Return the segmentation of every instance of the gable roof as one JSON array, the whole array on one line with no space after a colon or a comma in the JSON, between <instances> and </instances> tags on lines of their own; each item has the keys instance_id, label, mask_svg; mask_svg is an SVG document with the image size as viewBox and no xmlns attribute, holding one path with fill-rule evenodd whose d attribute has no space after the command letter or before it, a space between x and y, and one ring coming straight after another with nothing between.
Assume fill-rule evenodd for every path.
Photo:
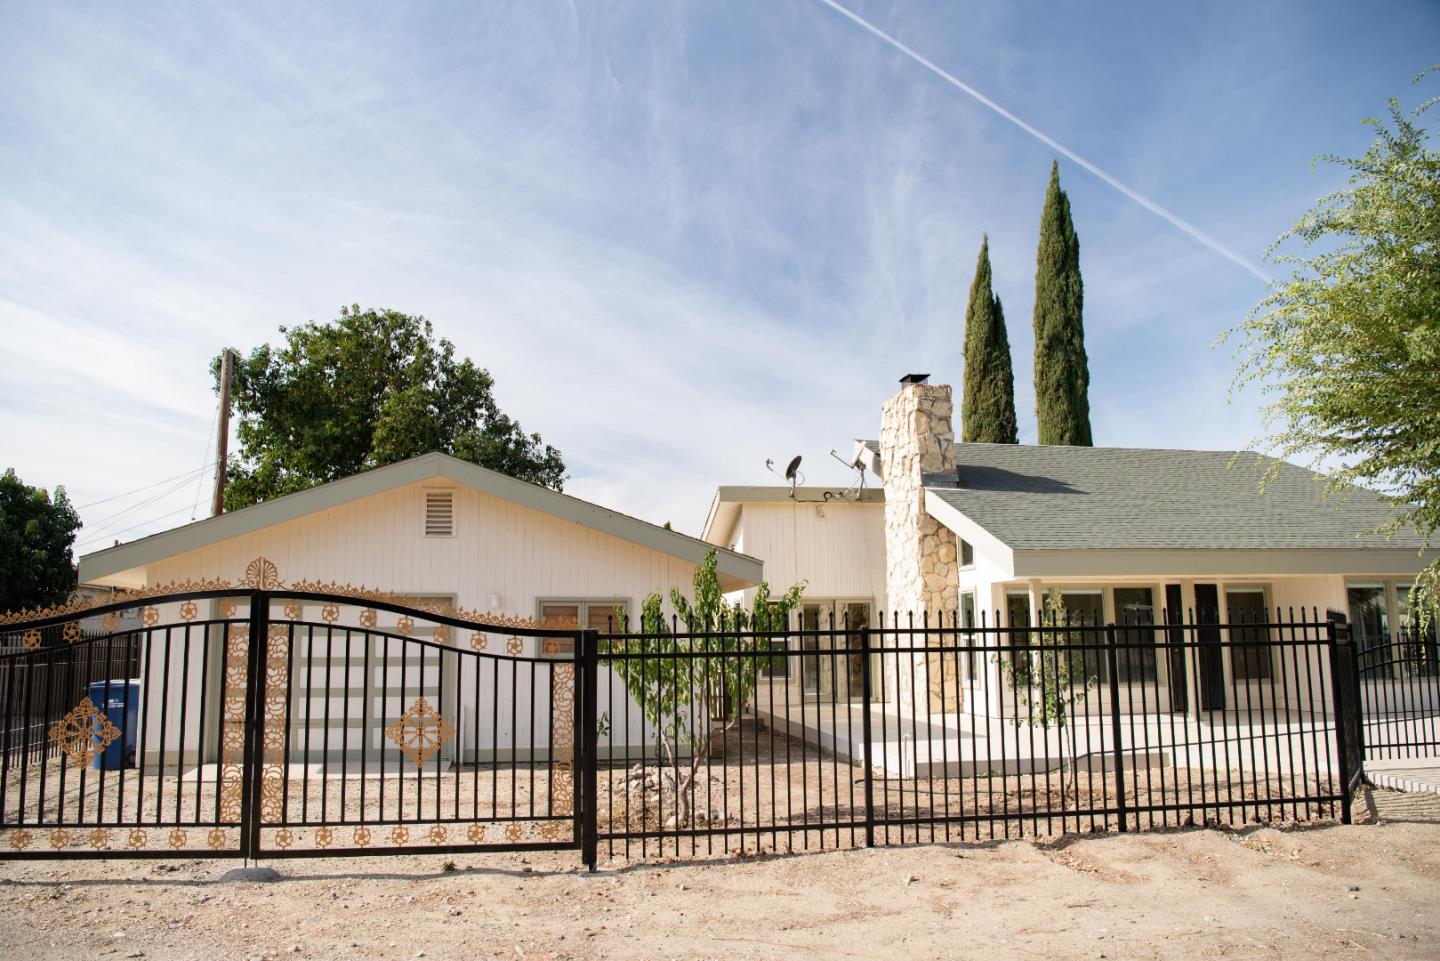
<instances>
[{"instance_id":1,"label":"gable roof","mask_svg":"<svg viewBox=\"0 0 1440 961\"><path fill-rule=\"evenodd\" d=\"M762 579L762 561L603 507L436 451L274 499L86 555L80 559L80 581L92 581L295 519L345 503L435 477L443 477L475 489L697 565L709 550L716 550L721 585L728 590L754 585Z\"/></svg>"},{"instance_id":2,"label":"gable roof","mask_svg":"<svg viewBox=\"0 0 1440 961\"><path fill-rule=\"evenodd\" d=\"M1252 452L1101 448L958 443L957 474L926 477L927 500L935 499L958 512L1013 550L1166 549L1172 550L1401 548L1419 551L1424 541L1412 531L1402 531L1389 538L1369 533L1392 518L1394 506L1378 493L1357 487L1342 495L1325 497L1322 477L1311 471ZM1277 471L1260 492L1260 483L1267 468Z\"/></svg>"}]
</instances>

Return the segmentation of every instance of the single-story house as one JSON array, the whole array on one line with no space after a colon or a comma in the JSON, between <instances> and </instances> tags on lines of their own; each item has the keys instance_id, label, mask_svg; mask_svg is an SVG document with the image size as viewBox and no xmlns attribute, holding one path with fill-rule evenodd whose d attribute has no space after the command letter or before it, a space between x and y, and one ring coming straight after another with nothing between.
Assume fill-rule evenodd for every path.
<instances>
[{"instance_id":1,"label":"single-story house","mask_svg":"<svg viewBox=\"0 0 1440 961\"><path fill-rule=\"evenodd\" d=\"M1224 624L1271 619L1348 612L1361 651L1389 646L1391 626L1409 623L1409 584L1436 555L1412 532L1374 534L1392 515L1392 506L1378 494L1361 488L1328 498L1318 474L1250 452L956 443L951 388L912 374L884 407L878 440L857 440L853 457L864 479L877 478L878 488L719 487L701 534L708 543L762 559L772 589L807 581L800 627L849 626L849 647L858 644L856 629L892 617L1023 627L1036 624L1049 596L1061 599L1066 616L1087 624L1161 624L1167 614ZM1237 646L1228 657L1201 663L1198 671L1151 656L1127 657L1120 665L1121 682L1131 686L1124 703L1151 710L1224 709L1233 685L1267 678L1274 664ZM858 684L859 672L842 657L799 658L786 682L800 695L847 696L833 687ZM972 657L960 664L960 685L947 675L948 689L962 696L1001 692L993 661ZM892 698L895 679L886 677L888 692L876 684L874 698ZM824 649L827 639L800 637L799 644ZM749 601L753 588L735 595ZM955 710L953 702L930 710Z\"/></svg>"},{"instance_id":2,"label":"single-story house","mask_svg":"<svg viewBox=\"0 0 1440 961\"><path fill-rule=\"evenodd\" d=\"M492 613L498 623L573 624L606 630L618 608L632 615L651 591L689 590L696 567L713 547L701 540L439 453L431 453L86 555L80 560L80 578L90 586L144 589L172 583L250 580L270 587L330 583L386 592L405 602ZM356 690L357 663L348 666L350 695L320 696L327 668L338 677L340 650L316 650L311 642L292 669L290 718L300 728L310 713L311 755L367 752L371 759L394 757L396 747L385 738L384 725L420 694L441 707L449 722L470 736L447 743L442 761L459 745L465 760L513 745L532 746L547 743L550 707L525 703L549 675L522 662L514 675L482 671L477 681L473 659L442 658L436 648L411 644L420 672L386 671L380 649L369 651L371 677L363 694ZM166 749L203 742L206 754L218 753L219 698L210 697L202 718L200 692L219 684L221 639L215 631L207 641L217 655L204 659L183 635L191 683L186 687L179 652L168 659L170 684L145 683L154 724L163 690L188 691L196 703L182 732L171 718ZM716 566L723 588L745 590L761 581L762 562L733 550L719 549ZM569 643L500 634L485 649L491 654L570 659ZM638 745L644 726L632 703L627 726L621 697L610 708L617 735L631 729ZM184 626L171 605L160 604L156 623L181 625L167 635L178 648ZM381 612L369 626L395 631L398 615ZM341 613L337 625L354 624L364 602ZM320 606L310 604L296 619L319 622ZM603 692L620 689L606 677L600 681ZM469 651L469 639L451 637L449 641ZM219 601L203 616L218 617ZM245 617L243 602L229 616Z\"/></svg>"}]
</instances>

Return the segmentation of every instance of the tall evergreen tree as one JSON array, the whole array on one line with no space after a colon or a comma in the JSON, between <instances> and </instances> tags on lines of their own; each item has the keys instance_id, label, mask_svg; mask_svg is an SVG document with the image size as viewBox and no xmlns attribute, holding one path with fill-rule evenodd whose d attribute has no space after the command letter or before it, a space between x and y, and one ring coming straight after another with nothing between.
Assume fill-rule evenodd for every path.
<instances>
[{"instance_id":1,"label":"tall evergreen tree","mask_svg":"<svg viewBox=\"0 0 1440 961\"><path fill-rule=\"evenodd\" d=\"M1037 259L1034 317L1035 353L1034 373L1039 444L1093 446L1088 399L1089 377L1082 318L1083 288L1079 262L1079 242L1073 225L1068 198L1059 183L1058 163L1054 163L1042 213Z\"/></svg>"},{"instance_id":2,"label":"tall evergreen tree","mask_svg":"<svg viewBox=\"0 0 1440 961\"><path fill-rule=\"evenodd\" d=\"M965 363L961 417L963 442L1016 444L1018 440L1011 358L1001 302L993 293L987 234L982 243L967 308L964 341Z\"/></svg>"}]
</instances>

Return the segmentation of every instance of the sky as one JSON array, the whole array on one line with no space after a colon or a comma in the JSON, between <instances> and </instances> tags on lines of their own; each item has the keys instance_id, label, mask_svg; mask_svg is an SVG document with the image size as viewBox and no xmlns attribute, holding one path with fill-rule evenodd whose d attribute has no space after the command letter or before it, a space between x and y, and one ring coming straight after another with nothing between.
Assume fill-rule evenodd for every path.
<instances>
[{"instance_id":1,"label":"sky","mask_svg":"<svg viewBox=\"0 0 1440 961\"><path fill-rule=\"evenodd\" d=\"M1058 158L1081 244L1093 432L1098 445L1236 449L1260 437L1259 394L1228 395L1235 359L1215 338L1241 321L1286 267L1261 260L1269 244L1344 177L1317 154L1359 155L1373 138L1361 122L1396 97L1409 107L1436 93L1437 80L1410 82L1440 51L1440 5L1432 2L996 3L846 0L523 0L513 3L0 3L0 463L34 486L64 485L84 520L77 555L207 516L216 403L207 366L220 349L279 342L279 326L334 319L347 303L419 314L494 377L500 407L564 453L570 493L694 535L717 485L779 483L764 467L801 454L807 483L847 483L851 475L828 454L878 432L881 405L908 371L960 387L964 312L981 237L987 234L1014 359L1021 442L1035 442L1031 320L1039 214L1051 163Z\"/></svg>"}]
</instances>

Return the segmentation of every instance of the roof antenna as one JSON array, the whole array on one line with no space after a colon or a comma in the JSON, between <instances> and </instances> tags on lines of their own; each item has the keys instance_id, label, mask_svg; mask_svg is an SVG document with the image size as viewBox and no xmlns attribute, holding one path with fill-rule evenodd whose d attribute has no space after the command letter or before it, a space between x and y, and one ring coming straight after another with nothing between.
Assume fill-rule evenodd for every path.
<instances>
[{"instance_id":1,"label":"roof antenna","mask_svg":"<svg viewBox=\"0 0 1440 961\"><path fill-rule=\"evenodd\" d=\"M784 479L788 482L790 489L790 497L795 499L797 486L804 485L804 476L798 471L802 460L801 455L797 455L789 461L784 473ZM766 467L770 472L775 473L773 460L767 458Z\"/></svg>"},{"instance_id":2,"label":"roof antenna","mask_svg":"<svg viewBox=\"0 0 1440 961\"><path fill-rule=\"evenodd\" d=\"M862 455L857 453L853 460L848 461L839 455L837 451L832 448L830 455L845 466L857 472L855 482L844 492L840 496L847 500L858 500L865 489L866 477L866 466Z\"/></svg>"}]
</instances>

